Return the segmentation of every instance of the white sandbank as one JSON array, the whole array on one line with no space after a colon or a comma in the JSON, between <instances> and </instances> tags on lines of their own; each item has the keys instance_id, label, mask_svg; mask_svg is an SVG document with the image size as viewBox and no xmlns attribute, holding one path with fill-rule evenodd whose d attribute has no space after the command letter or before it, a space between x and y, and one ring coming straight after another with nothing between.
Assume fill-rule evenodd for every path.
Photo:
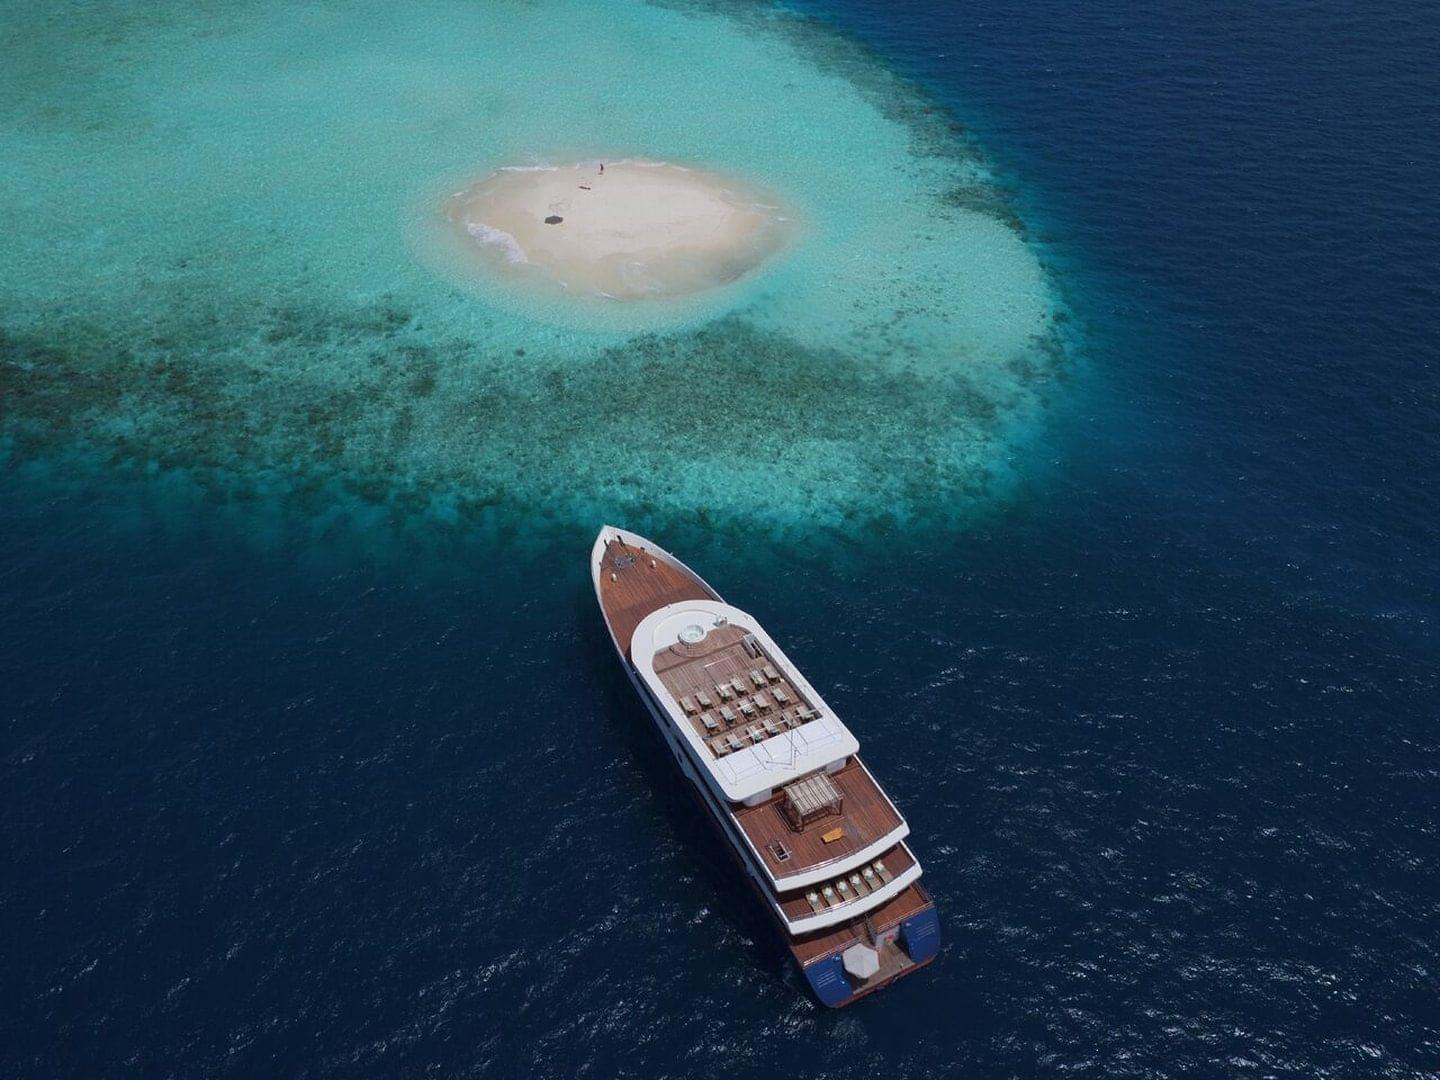
<instances>
[{"instance_id":1,"label":"white sandbank","mask_svg":"<svg viewBox=\"0 0 1440 1080\"><path fill-rule=\"evenodd\" d=\"M715 174L659 162L621 161L502 168L451 196L444 210L462 247L485 271L556 284L573 294L625 301L680 297L738 280L785 244L788 218L774 199Z\"/></svg>"}]
</instances>

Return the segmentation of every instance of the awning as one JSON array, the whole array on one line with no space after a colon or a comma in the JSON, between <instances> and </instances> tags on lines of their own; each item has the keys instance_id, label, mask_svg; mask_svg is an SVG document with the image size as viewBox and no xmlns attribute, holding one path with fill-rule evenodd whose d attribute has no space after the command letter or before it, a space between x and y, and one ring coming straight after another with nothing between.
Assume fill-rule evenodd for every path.
<instances>
[{"instance_id":1,"label":"awning","mask_svg":"<svg viewBox=\"0 0 1440 1080\"><path fill-rule=\"evenodd\" d=\"M842 955L844 967L849 974L859 979L868 979L878 972L880 966L878 951L862 943L857 943L844 951Z\"/></svg>"}]
</instances>

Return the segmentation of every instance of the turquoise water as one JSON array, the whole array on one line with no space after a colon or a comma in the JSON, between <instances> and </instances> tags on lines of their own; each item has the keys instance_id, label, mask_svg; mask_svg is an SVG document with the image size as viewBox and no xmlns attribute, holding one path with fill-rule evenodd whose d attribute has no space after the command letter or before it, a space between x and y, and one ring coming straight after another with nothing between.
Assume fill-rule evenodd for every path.
<instances>
[{"instance_id":1,"label":"turquoise water","mask_svg":"<svg viewBox=\"0 0 1440 1080\"><path fill-rule=\"evenodd\" d=\"M591 520L759 527L775 535L888 521L952 521L1006 492L1015 460L1066 365L1065 322L1055 287L982 157L946 115L846 40L796 16L746 7L728 13L619 1L474 4L444 1L409 4L92 4L8 13L0 89L0 205L14 225L0 258L0 323L5 436L14 460L176 476L229 500L263 494L320 521L385 513L415 522L569 524ZM798 242L759 274L690 302L581 308L447 275L433 248L438 203L461 181L502 165L635 155L718 169L775 192L799 213Z\"/></svg>"},{"instance_id":2,"label":"turquoise water","mask_svg":"<svg viewBox=\"0 0 1440 1080\"><path fill-rule=\"evenodd\" d=\"M944 112L834 32L743 0L719 10L563 7L458 7L251 6L0 0L0 416L13 448L0 480L0 1078L604 1078L1286 1078L1433 1080L1440 1072L1435 986L1440 686L1440 221L1431 209L1440 186L1440 19L1413 2L1144 5L1063 0L795 0L927 87ZM938 962L850 1010L822 1010L693 799L614 656L587 575L594 509L663 541L763 623L860 738L867 762L906 816L944 927ZM489 158L582 154L584 141L733 170L795 198L815 169L803 242L741 291L640 326L589 326L434 274L423 247L427 192ZM672 86L610 114L648 137L592 131L553 108L507 146L459 145L469 110L403 109L393 98L448 64L458 101L521 118L526 70L569 65L555 99L587 100L629 55L676 73ZM1000 310L965 291L990 288L959 208L1028 232L986 251L1039 256L1084 331L1079 365L1040 342L1007 368ZM943 302L930 308L882 277L849 307L826 287L872 264L830 176L894 221L894 252ZM725 422L780 463L737 492L696 432ZM956 529L883 528L885 499ZM784 380L818 394L786 415L762 392ZM888 313L909 355L879 345L866 312ZM842 545L824 525L850 515L878 526ZM346 71L357 106L321 108ZM953 115L994 155L988 167L946 118ZM705 482L730 497L703 527ZM721 112L722 92L751 102L743 117Z\"/></svg>"}]
</instances>

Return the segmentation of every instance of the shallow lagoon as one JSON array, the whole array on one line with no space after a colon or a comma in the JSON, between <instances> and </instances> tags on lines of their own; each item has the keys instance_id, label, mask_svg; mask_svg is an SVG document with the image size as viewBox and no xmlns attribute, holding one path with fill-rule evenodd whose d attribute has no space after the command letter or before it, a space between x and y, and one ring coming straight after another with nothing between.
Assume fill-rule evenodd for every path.
<instances>
[{"instance_id":1,"label":"shallow lagoon","mask_svg":"<svg viewBox=\"0 0 1440 1080\"><path fill-rule=\"evenodd\" d=\"M9 858L0 891L11 1007L0 1019L0 1075L616 1077L1036 1076L1429 1076L1435 1072L1435 829L1440 571L1434 214L1440 146L1432 137L1440 24L1412 6L957 4L926 0L789 0L850 27L945 98L1023 180L1022 208L1082 316L1093 363L1042 411L1022 402L996 422L1044 431L1014 459L1025 481L967 529L852 544L848 566L802 525L763 550L695 521L637 521L761 619L860 735L867 760L905 813L944 921L945 955L925 973L838 1015L817 1008L655 738L598 622L582 559L594 532L563 500L530 517L455 501L456 530L435 529L440 482L405 487L357 442L315 452L346 400L394 421L408 347L450 372L485 360L514 401L527 402L498 342L524 324L495 296L452 362L384 291L328 289L321 259L303 286L278 272L225 308L217 291L129 288L167 318L161 344L46 310L38 272L1 274L11 361L54 357L52 384L25 383L23 470L0 469L0 804ZM60 73L0 71L39 87L80 146L99 101L67 120L82 74L152 31L109 3L124 32L77 26L71 47L27 14L10 20ZM926 105L836 39L760 13L744 33L800 50L900 121ZM102 480L65 475L74 436L119 423L122 385L138 386L179 439L160 467L156 440L96 439ZM228 359L207 303L293 377L196 383L195 356ZM546 519L566 523L524 559L473 525L493 515L527 537ZM66 244L95 224L78 201L50 220L6 220ZM373 550L398 521L405 562L340 558L315 530ZM5 140L40 132L31 99L0 95ZM960 189L952 201L1007 216L989 183ZM527 334L556 358L567 330L532 317ZM678 322L634 344L665 362ZM296 235L256 228L251 260ZM126 384L108 344L147 359ZM452 564L408 542L446 535ZM497 409L500 436L540 437ZM934 152L968 154L943 122ZM708 332L757 324L740 306ZM257 427L271 413L296 457ZM19 402L13 366L0 412ZM133 506L130 530L102 529Z\"/></svg>"},{"instance_id":2,"label":"shallow lagoon","mask_svg":"<svg viewBox=\"0 0 1440 1080\"><path fill-rule=\"evenodd\" d=\"M946 116L848 42L797 17L752 9L746 17L625 2L469 5L445 0L393 8L377 3L325 9L263 2L160 11L100 3L58 17L28 10L13 17L0 84L0 200L18 225L0 257L0 326L8 447L21 460L97 457L104 467L185 473L214 492L295 491L361 505L462 522L497 513L566 524L592 519L822 529L893 519L949 521L1005 489L1012 457L1065 365L1064 323L1054 288L979 153ZM459 287L428 261L437 201L456 180L502 164L631 155L711 166L779 193L804 219L798 243L758 274L692 301L603 309L491 286Z\"/></svg>"}]
</instances>

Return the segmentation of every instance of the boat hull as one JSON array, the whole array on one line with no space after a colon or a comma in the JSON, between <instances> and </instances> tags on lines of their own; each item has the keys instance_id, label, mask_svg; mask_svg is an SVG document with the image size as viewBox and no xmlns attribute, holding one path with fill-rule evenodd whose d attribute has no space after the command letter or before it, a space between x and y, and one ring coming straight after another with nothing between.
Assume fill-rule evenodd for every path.
<instances>
[{"instance_id":1,"label":"boat hull","mask_svg":"<svg viewBox=\"0 0 1440 1080\"><path fill-rule=\"evenodd\" d=\"M745 857L743 840L734 834L724 811L712 805L713 796L696 772L688 754L671 731L671 725L631 661L626 645L619 640L607 618L607 630L623 670L649 714L656 733L676 762L691 793L762 904L818 1003L833 1008L843 1007L883 988L931 963L939 952L940 938L938 914L918 881L910 886L926 901L922 909L894 925L880 928L880 940L902 941L909 964L885 978L856 987L845 973L842 953L859 938L846 942L820 956L803 962L795 950L786 927L776 916L765 885L757 878L755 869ZM665 560L689 575L716 600L722 599L714 589L675 557L640 537L610 527L601 532L615 534ZM604 614L597 568L594 582L597 596ZM592 569L598 567L600 540L596 539L597 552L592 557Z\"/></svg>"}]
</instances>

